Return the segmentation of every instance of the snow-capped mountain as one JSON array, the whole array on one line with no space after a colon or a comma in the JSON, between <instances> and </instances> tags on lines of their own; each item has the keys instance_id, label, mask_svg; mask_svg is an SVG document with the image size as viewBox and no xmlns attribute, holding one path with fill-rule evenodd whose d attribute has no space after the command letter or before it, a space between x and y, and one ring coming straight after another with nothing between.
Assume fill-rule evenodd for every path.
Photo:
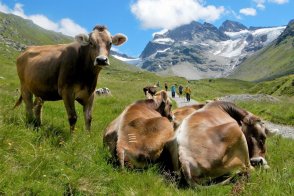
<instances>
[{"instance_id":1,"label":"snow-capped mountain","mask_svg":"<svg viewBox=\"0 0 294 196\"><path fill-rule=\"evenodd\" d=\"M111 55L115 58L122 61L127 63L129 64L136 65L140 64L142 60L141 58L137 58L131 57L125 54L122 54L116 51L112 50L111 51Z\"/></svg>"},{"instance_id":2,"label":"snow-capped mountain","mask_svg":"<svg viewBox=\"0 0 294 196\"><path fill-rule=\"evenodd\" d=\"M186 77L188 79L196 79L212 77L223 77L227 75L237 66L249 56L259 50L265 47L279 36L284 30L286 26L276 27L247 27L240 23L227 20L218 28L211 24L207 23L202 24L197 22L190 23L169 31L165 30L153 35L153 40L149 42L141 54L142 62L139 63L142 68L147 70Z\"/></svg>"}]
</instances>

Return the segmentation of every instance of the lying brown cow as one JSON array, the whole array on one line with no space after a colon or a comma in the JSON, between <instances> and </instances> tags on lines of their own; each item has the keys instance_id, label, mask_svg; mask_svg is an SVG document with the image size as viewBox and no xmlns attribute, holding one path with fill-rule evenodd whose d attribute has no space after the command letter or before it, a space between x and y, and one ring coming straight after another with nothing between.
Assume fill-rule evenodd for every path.
<instances>
[{"instance_id":1,"label":"lying brown cow","mask_svg":"<svg viewBox=\"0 0 294 196\"><path fill-rule=\"evenodd\" d=\"M224 102L216 101L207 104L202 108L185 118L177 130L176 137L178 145L178 156L176 155L174 159L178 157L181 165L181 169L188 184L193 186L209 179L218 177L238 169L248 170L252 168L251 164L255 165L259 164L265 167L268 167L265 157L266 150L265 141L270 132L264 125L259 118L240 108L229 102Z\"/></svg>"},{"instance_id":2,"label":"lying brown cow","mask_svg":"<svg viewBox=\"0 0 294 196\"><path fill-rule=\"evenodd\" d=\"M177 128L183 120L185 118L189 115L196 111L197 110L203 107L204 107L205 104L204 104L198 103L200 104L195 104L181 107L174 110L172 112L174 116L174 121L173 119L174 125L174 127Z\"/></svg>"},{"instance_id":3,"label":"lying brown cow","mask_svg":"<svg viewBox=\"0 0 294 196\"><path fill-rule=\"evenodd\" d=\"M70 131L73 132L77 120L77 116L74 103L76 99L83 107L86 129L90 131L92 107L94 96L93 92L96 86L99 73L104 66L109 65L109 61L108 57L110 50L112 44L117 45L123 44L126 40L126 36L119 34L111 36L108 30L103 26L96 26L89 35L79 35L75 37L76 42L60 45L35 46L31 46L17 58L17 69L20 80L21 88L21 95L15 106L16 107L24 100L26 107L26 114L29 122L34 122L37 127L41 124L41 109L44 101L48 101L63 100L68 115L68 119L70 126ZM33 94L37 98L33 104Z\"/></svg>"},{"instance_id":4,"label":"lying brown cow","mask_svg":"<svg viewBox=\"0 0 294 196\"><path fill-rule=\"evenodd\" d=\"M123 169L126 161L130 167L141 168L145 167L150 162L156 161L161 154L165 145L168 141L172 140L174 136L173 124L168 120L172 118L171 107L171 102L166 92L161 90L154 95L153 99L149 99L138 101L132 104L125 109L118 118L115 119L107 128L103 136L104 143L109 149L113 156L117 155L119 162Z\"/></svg>"}]
</instances>

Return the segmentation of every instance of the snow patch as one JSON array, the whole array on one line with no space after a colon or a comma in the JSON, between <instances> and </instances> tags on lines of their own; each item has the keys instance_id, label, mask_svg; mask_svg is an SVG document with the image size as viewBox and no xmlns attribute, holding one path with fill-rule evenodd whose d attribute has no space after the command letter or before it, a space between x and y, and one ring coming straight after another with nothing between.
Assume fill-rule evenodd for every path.
<instances>
[{"instance_id":1,"label":"snow patch","mask_svg":"<svg viewBox=\"0 0 294 196\"><path fill-rule=\"evenodd\" d=\"M285 30L286 26L281 26L283 27L276 27L270 28L258 29L251 33L255 37L264 36L262 35L267 35L267 39L265 43L266 44L267 44L273 41L274 40Z\"/></svg>"},{"instance_id":2,"label":"snow patch","mask_svg":"<svg viewBox=\"0 0 294 196\"><path fill-rule=\"evenodd\" d=\"M174 43L174 40L170 38L159 38L157 39L156 39L152 41L153 43L164 44L169 44Z\"/></svg>"},{"instance_id":3,"label":"snow patch","mask_svg":"<svg viewBox=\"0 0 294 196\"><path fill-rule=\"evenodd\" d=\"M112 55L113 57L124 62L135 65L142 61L142 59L140 58L134 58L136 59L122 57L117 55Z\"/></svg>"},{"instance_id":4,"label":"snow patch","mask_svg":"<svg viewBox=\"0 0 294 196\"><path fill-rule=\"evenodd\" d=\"M238 32L223 32L232 39L238 39L243 38L247 36L249 36L247 35L251 32L248 30L242 30Z\"/></svg>"},{"instance_id":5,"label":"snow patch","mask_svg":"<svg viewBox=\"0 0 294 196\"><path fill-rule=\"evenodd\" d=\"M156 32L152 34L152 35L154 39L155 35L162 35L166 33L167 31L168 33L168 29L164 29L158 32Z\"/></svg>"},{"instance_id":6,"label":"snow patch","mask_svg":"<svg viewBox=\"0 0 294 196\"><path fill-rule=\"evenodd\" d=\"M159 50L155 53L162 53L167 51L171 48L167 48L163 50Z\"/></svg>"},{"instance_id":7,"label":"snow patch","mask_svg":"<svg viewBox=\"0 0 294 196\"><path fill-rule=\"evenodd\" d=\"M217 50L212 54L217 55L230 58L241 55L242 51L245 47L247 44L247 42L241 39L236 39L238 40L233 40L221 41L223 42L216 43L216 48Z\"/></svg>"},{"instance_id":8,"label":"snow patch","mask_svg":"<svg viewBox=\"0 0 294 196\"><path fill-rule=\"evenodd\" d=\"M150 58L154 58L157 53L163 53L169 50L170 48L171 47L167 48L163 50L157 50L156 52L149 56L149 58L152 57Z\"/></svg>"}]
</instances>

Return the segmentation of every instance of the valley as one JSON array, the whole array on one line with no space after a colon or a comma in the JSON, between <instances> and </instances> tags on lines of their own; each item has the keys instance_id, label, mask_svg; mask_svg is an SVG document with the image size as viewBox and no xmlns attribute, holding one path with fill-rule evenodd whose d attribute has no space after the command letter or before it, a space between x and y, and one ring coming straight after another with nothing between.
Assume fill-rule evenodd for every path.
<instances>
[{"instance_id":1,"label":"valley","mask_svg":"<svg viewBox=\"0 0 294 196\"><path fill-rule=\"evenodd\" d=\"M138 100L145 98L142 90L143 86L160 83L159 89L163 89L163 83L189 85L192 90L192 98L200 102L226 96L245 94L262 94L274 97L281 101L263 100L237 100L236 104L268 121L289 126L294 126L293 116L294 112L294 74L282 74L265 81L248 81L231 78L210 78L194 80L167 74L163 76L126 63L110 56L110 66L104 68L99 76L97 88L107 87L112 91L112 96L95 97L93 113L92 132L88 133L84 130L83 109L80 105L76 104L78 117L75 133L71 136L68 129L67 115L62 101L44 103L43 124L38 130L25 123L25 105L13 110L11 110L19 95L19 82L16 70L15 60L22 50L18 46L34 44L39 45L58 43L68 43L72 41L71 37L45 30L28 21L12 15L0 14L0 21L0 55L0 188L0 194L15 195L143 195L228 195L232 194L238 184L230 184L222 186L200 187L196 189L180 187L177 179L163 173L159 165L154 165L144 170L121 170L110 161L110 155L103 145L102 137L105 129L111 121L117 117L128 105ZM293 156L294 143L292 139L275 136L267 140L267 158L272 169L267 171L257 170L251 173L250 177L242 190L242 195L265 195L278 195L283 194L292 196L294 187ZM206 58L190 55L186 57L182 55L195 53L202 48L209 48L205 43L195 48L189 45L179 52L177 58L193 59L201 64ZM218 49L208 50L217 54L228 55L231 49L218 44ZM291 47L289 35L282 34L283 38L280 43ZM228 34L213 39L220 39L222 43L228 42ZM288 54L282 58L287 62L291 62L292 57ZM187 75L191 72L189 66L191 62L185 63ZM201 74L206 72L201 71L198 78L204 78ZM10 25L3 28L4 21ZM204 70L207 68L199 66L198 70ZM183 71L179 65L176 71ZM212 74L217 74L216 70L211 70ZM222 60L228 57L218 56ZM177 108L176 103L172 108Z\"/></svg>"}]
</instances>

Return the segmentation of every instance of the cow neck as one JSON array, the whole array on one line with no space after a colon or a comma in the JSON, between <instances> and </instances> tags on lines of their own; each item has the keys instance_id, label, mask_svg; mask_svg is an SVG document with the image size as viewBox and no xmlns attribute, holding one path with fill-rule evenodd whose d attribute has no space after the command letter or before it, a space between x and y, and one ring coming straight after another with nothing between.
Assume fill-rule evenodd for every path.
<instances>
[{"instance_id":1,"label":"cow neck","mask_svg":"<svg viewBox=\"0 0 294 196\"><path fill-rule=\"evenodd\" d=\"M84 78L83 77L84 82L89 88L89 93L92 93L96 87L99 73L100 72L102 68L98 66L94 66L94 62L91 59L89 51L90 47L91 46L80 46L79 51L80 55L79 62L81 63L77 63L81 66L81 70L82 70L80 74L86 75L88 77Z\"/></svg>"},{"instance_id":2,"label":"cow neck","mask_svg":"<svg viewBox=\"0 0 294 196\"><path fill-rule=\"evenodd\" d=\"M99 66L94 66L94 62L91 58L89 50L90 50L90 46L88 45L86 46L80 46L79 52L80 54L80 61L83 62L84 66L83 68L88 72L94 74L97 78L98 74L102 68Z\"/></svg>"},{"instance_id":3,"label":"cow neck","mask_svg":"<svg viewBox=\"0 0 294 196\"><path fill-rule=\"evenodd\" d=\"M161 114L162 114L160 111L160 107L162 106L157 104L159 103L156 103L156 101L152 99L147 99L145 100L140 100L135 103L140 104L144 104L149 108L158 112Z\"/></svg>"},{"instance_id":4,"label":"cow neck","mask_svg":"<svg viewBox=\"0 0 294 196\"><path fill-rule=\"evenodd\" d=\"M244 135L246 138L247 145L249 150L249 155L251 158L252 154L252 145L253 145L251 140L249 139L248 138L250 134L250 132L246 126L242 125L241 122L244 122L244 118L249 114L247 111L237 107L237 106L232 103L226 102L222 102L222 103L220 106L224 111L228 113L231 117L235 119L241 127L241 130Z\"/></svg>"},{"instance_id":5,"label":"cow neck","mask_svg":"<svg viewBox=\"0 0 294 196\"><path fill-rule=\"evenodd\" d=\"M241 124L242 120L243 122L244 117L248 115L249 113L246 111L242 109L237 107L235 104L227 102L221 102L218 104L222 109L222 110L229 114L229 115L237 121L240 126Z\"/></svg>"},{"instance_id":6,"label":"cow neck","mask_svg":"<svg viewBox=\"0 0 294 196\"><path fill-rule=\"evenodd\" d=\"M165 109L165 103L162 101L159 106L160 107L158 107L158 103L157 105L158 109L157 107L156 111L160 113L162 117L163 115L164 117Z\"/></svg>"}]
</instances>

